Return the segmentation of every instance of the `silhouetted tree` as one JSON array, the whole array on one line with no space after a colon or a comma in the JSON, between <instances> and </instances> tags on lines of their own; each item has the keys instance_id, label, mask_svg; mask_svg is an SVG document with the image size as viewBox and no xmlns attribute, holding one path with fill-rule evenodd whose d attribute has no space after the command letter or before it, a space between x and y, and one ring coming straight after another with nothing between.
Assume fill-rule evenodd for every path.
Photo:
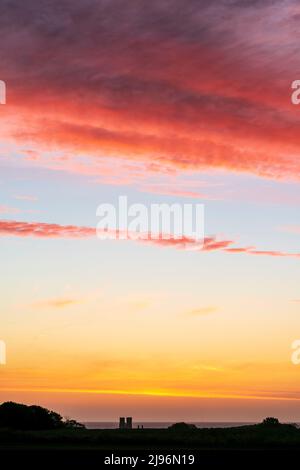
<instances>
[{"instance_id":1,"label":"silhouetted tree","mask_svg":"<svg viewBox=\"0 0 300 470\"><path fill-rule=\"evenodd\" d=\"M264 419L262 424L268 426L276 426L280 425L280 423L278 419L273 417L268 417Z\"/></svg>"},{"instance_id":2,"label":"silhouetted tree","mask_svg":"<svg viewBox=\"0 0 300 470\"><path fill-rule=\"evenodd\" d=\"M194 424L190 424L182 422L178 423L175 423L168 427L168 429L173 431L180 432L185 432L197 429L197 428Z\"/></svg>"},{"instance_id":3,"label":"silhouetted tree","mask_svg":"<svg viewBox=\"0 0 300 470\"><path fill-rule=\"evenodd\" d=\"M81 423L80 423L73 419L67 419L64 423L66 428L81 429L85 429L85 426Z\"/></svg>"},{"instance_id":4,"label":"silhouetted tree","mask_svg":"<svg viewBox=\"0 0 300 470\"><path fill-rule=\"evenodd\" d=\"M78 422L75 426L76 421L72 421L68 423L64 423L63 418L57 413L36 405L30 406L25 405L12 402L4 402L0 407L0 427L4 427L16 429L27 430L57 429L65 427L80 427Z\"/></svg>"}]
</instances>

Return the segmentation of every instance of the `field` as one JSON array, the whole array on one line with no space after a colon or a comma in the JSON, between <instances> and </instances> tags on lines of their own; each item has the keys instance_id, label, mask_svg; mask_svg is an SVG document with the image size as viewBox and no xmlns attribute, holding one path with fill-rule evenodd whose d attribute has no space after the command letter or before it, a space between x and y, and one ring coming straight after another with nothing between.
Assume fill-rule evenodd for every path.
<instances>
[{"instance_id":1,"label":"field","mask_svg":"<svg viewBox=\"0 0 300 470\"><path fill-rule=\"evenodd\" d=\"M300 458L300 430L291 425L265 426L263 424L230 428L194 429L153 429L107 430L66 429L49 431L20 431L5 429L0 430L0 457L10 462L28 462L32 465L43 462L56 467L59 461L60 466L72 465L72 468L101 468L105 461L122 468L163 467L183 467L183 456L193 456L193 465L187 461L184 466L210 468L226 463L232 465L237 463L237 468L253 468L257 462L265 462L269 464L275 462L285 468L288 463L292 464ZM130 460L136 458L136 463ZM177 464L178 458L181 464Z\"/></svg>"}]
</instances>

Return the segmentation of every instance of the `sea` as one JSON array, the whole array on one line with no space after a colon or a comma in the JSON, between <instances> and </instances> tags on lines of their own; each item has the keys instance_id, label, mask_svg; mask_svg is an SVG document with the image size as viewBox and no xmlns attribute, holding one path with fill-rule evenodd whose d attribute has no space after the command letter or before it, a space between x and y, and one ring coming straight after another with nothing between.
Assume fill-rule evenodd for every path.
<instances>
[{"instance_id":1,"label":"sea","mask_svg":"<svg viewBox=\"0 0 300 470\"><path fill-rule=\"evenodd\" d=\"M193 424L200 428L220 428L237 427L241 426L258 424L254 422L189 422L189 424ZM146 429L166 429L176 422L157 422L141 421L133 422L133 428L142 427ZM87 429L116 429L120 426L118 422L104 422L96 421L94 422L83 422Z\"/></svg>"}]
</instances>

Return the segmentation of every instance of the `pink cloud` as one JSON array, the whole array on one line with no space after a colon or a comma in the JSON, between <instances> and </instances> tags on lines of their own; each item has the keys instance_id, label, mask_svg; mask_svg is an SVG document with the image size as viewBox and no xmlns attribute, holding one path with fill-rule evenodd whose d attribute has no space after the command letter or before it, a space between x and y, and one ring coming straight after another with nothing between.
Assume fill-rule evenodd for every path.
<instances>
[{"instance_id":1,"label":"pink cloud","mask_svg":"<svg viewBox=\"0 0 300 470\"><path fill-rule=\"evenodd\" d=\"M300 225L287 225L282 227L281 226L281 230L287 232L296 234L300 234Z\"/></svg>"},{"instance_id":2,"label":"pink cloud","mask_svg":"<svg viewBox=\"0 0 300 470\"><path fill-rule=\"evenodd\" d=\"M4 205L0 205L0 214L13 214L21 212L17 208Z\"/></svg>"},{"instance_id":3,"label":"pink cloud","mask_svg":"<svg viewBox=\"0 0 300 470\"><path fill-rule=\"evenodd\" d=\"M0 236L7 236L29 237L48 238L84 238L96 236L96 229L85 227L80 227L72 225L62 226L64 225L45 223L36 223L2 220L0 222Z\"/></svg>"},{"instance_id":4,"label":"pink cloud","mask_svg":"<svg viewBox=\"0 0 300 470\"><path fill-rule=\"evenodd\" d=\"M35 202L39 199L38 198L34 196L30 195L15 195L14 198L15 199L24 201Z\"/></svg>"},{"instance_id":5,"label":"pink cloud","mask_svg":"<svg viewBox=\"0 0 300 470\"><path fill-rule=\"evenodd\" d=\"M136 240L139 242L164 247L173 247L177 249L209 252L213 252L217 251L234 254L260 255L262 256L281 257L300 258L300 253L294 253L272 250L260 250L255 247L235 247L236 241L229 239L220 239L214 235L210 237L205 237L203 245L193 238L183 237L179 239L171 238L165 238L153 239L153 238ZM47 223L33 222L27 222L0 220L0 236L32 237L43 238L67 238L82 239L96 237L96 228L72 225L63 225Z\"/></svg>"}]
</instances>

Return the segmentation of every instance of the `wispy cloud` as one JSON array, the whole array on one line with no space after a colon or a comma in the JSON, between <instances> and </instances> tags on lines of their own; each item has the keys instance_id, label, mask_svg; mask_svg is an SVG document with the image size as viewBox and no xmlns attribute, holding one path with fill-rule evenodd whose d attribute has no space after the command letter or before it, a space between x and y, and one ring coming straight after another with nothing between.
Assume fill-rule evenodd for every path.
<instances>
[{"instance_id":1,"label":"wispy cloud","mask_svg":"<svg viewBox=\"0 0 300 470\"><path fill-rule=\"evenodd\" d=\"M254 246L243 247L237 246L235 241L231 239L222 239L216 236L205 237L203 245L197 240L187 237L183 237L179 239L170 238L170 239L150 239L137 240L141 243L165 247L172 247L183 250L191 250L201 252L212 252L219 251L234 254L243 254L259 256L281 257L292 258L300 258L300 252L288 252L276 250L261 250ZM64 225L35 222L28 222L0 220L0 236L34 237L43 238L71 238L78 239L91 238L96 236L96 229L90 227L71 225Z\"/></svg>"},{"instance_id":2,"label":"wispy cloud","mask_svg":"<svg viewBox=\"0 0 300 470\"><path fill-rule=\"evenodd\" d=\"M34 303L30 305L35 308L49 308L60 309L68 307L81 302L79 299L63 298L64 297L60 298L57 298L41 300L34 302Z\"/></svg>"},{"instance_id":3,"label":"wispy cloud","mask_svg":"<svg viewBox=\"0 0 300 470\"><path fill-rule=\"evenodd\" d=\"M187 312L188 315L193 316L200 316L210 314L215 312L219 309L217 307L213 306L205 306L207 307L202 307L191 310Z\"/></svg>"},{"instance_id":4,"label":"wispy cloud","mask_svg":"<svg viewBox=\"0 0 300 470\"><path fill-rule=\"evenodd\" d=\"M14 199L25 201L35 202L39 199L37 197L30 195L14 195Z\"/></svg>"},{"instance_id":5,"label":"wispy cloud","mask_svg":"<svg viewBox=\"0 0 300 470\"><path fill-rule=\"evenodd\" d=\"M36 223L0 220L0 235L5 236L33 237L44 238L84 238L96 236L96 228L83 227L71 225L63 225L47 223Z\"/></svg>"},{"instance_id":6,"label":"wispy cloud","mask_svg":"<svg viewBox=\"0 0 300 470\"><path fill-rule=\"evenodd\" d=\"M18 208L12 207L5 205L0 205L0 214L15 214L20 212L20 210Z\"/></svg>"},{"instance_id":7,"label":"wispy cloud","mask_svg":"<svg viewBox=\"0 0 300 470\"><path fill-rule=\"evenodd\" d=\"M280 227L280 230L287 232L296 234L300 234L300 225L288 225Z\"/></svg>"}]
</instances>

